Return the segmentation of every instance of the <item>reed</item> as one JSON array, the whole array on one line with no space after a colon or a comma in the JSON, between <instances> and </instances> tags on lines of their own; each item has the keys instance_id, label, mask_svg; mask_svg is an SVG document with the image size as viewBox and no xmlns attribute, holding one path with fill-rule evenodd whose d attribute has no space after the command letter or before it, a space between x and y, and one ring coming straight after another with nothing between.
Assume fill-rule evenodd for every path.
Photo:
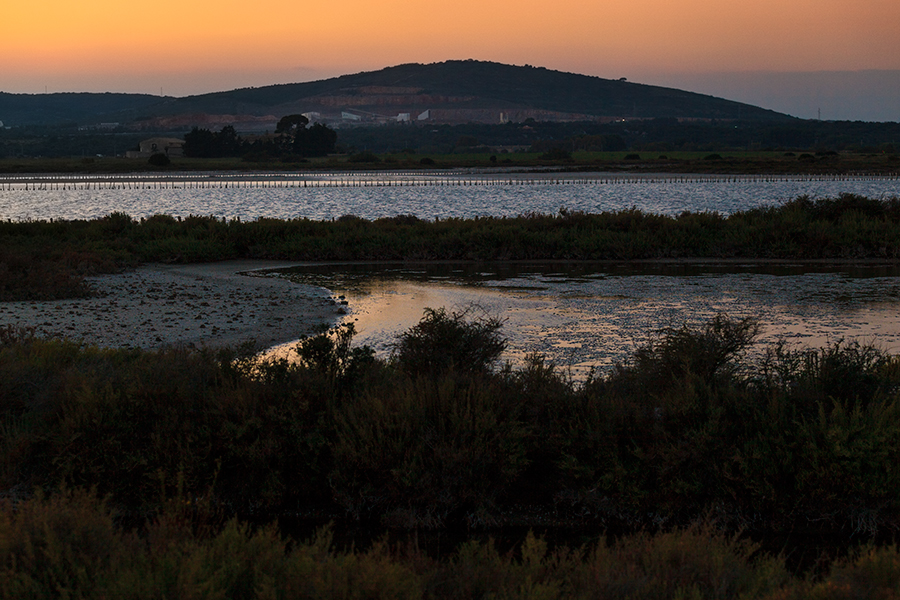
<instances>
[{"instance_id":1,"label":"reed","mask_svg":"<svg viewBox=\"0 0 900 600\"><path fill-rule=\"evenodd\" d=\"M872 199L848 194L828 199L797 198L780 206L754 209L725 216L714 213L685 213L672 217L646 213L637 209L591 214L561 210L557 215L533 214L500 218L451 219L428 221L406 215L370 221L350 215L331 221L260 219L248 222L199 216L181 218L159 215L137 221L121 213L90 221L66 221L0 222L0 300L52 298L86 293L82 277L91 273L110 272L144 262L199 262L243 258L331 261L387 260L406 261L455 260L661 260L685 258L722 259L858 259L897 260L900 255L900 198Z\"/></svg>"}]
</instances>

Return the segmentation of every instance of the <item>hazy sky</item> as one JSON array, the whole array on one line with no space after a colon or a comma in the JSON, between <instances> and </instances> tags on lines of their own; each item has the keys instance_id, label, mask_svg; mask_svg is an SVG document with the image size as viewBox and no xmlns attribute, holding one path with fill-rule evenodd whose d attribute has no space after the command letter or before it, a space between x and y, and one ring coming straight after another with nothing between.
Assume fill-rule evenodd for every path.
<instances>
[{"instance_id":1,"label":"hazy sky","mask_svg":"<svg viewBox=\"0 0 900 600\"><path fill-rule=\"evenodd\" d=\"M289 0L155 0L141 3L118 0L11 0L0 9L0 91L35 93L65 91L129 91L179 96L242 87L311 80L410 62L427 62L471 58L515 64L529 64L578 73L689 88L678 82L712 82L713 88L690 90L711 93L726 74L757 72L865 71L886 77L888 91L900 76L900 2L896 0L756 0L747 3L718 0L572 0L557 4L533 0L464 0L443 4L404 0L321 2ZM779 85L759 79L755 85Z\"/></svg>"}]
</instances>

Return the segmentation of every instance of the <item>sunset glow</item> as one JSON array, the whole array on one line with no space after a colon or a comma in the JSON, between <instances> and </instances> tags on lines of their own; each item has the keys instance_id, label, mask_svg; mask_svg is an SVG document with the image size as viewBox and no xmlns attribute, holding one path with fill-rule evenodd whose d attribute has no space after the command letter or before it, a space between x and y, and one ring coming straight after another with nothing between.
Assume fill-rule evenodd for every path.
<instances>
[{"instance_id":1,"label":"sunset glow","mask_svg":"<svg viewBox=\"0 0 900 600\"><path fill-rule=\"evenodd\" d=\"M0 92L123 91L183 95L254 85L311 80L409 62L430 62L466 58L533 65L600 76L637 78L673 72L795 71L900 69L900 37L894 32L900 20L900 4L895 0L865 0L855 3L833 0L797 0L787 3L773 0L739 3L704 0L634 0L627 2L574 1L555 5L531 0L480 2L464 0L441 6L404 0L319 2L208 0L135 3L107 0L28 0L5 6L0 17Z\"/></svg>"}]
</instances>

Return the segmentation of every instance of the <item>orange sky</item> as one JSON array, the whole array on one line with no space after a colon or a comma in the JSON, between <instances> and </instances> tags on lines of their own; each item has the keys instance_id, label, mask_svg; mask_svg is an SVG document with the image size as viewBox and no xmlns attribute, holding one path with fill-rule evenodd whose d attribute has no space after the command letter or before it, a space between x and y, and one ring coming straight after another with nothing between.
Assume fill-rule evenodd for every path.
<instances>
[{"instance_id":1,"label":"orange sky","mask_svg":"<svg viewBox=\"0 0 900 600\"><path fill-rule=\"evenodd\" d=\"M900 0L755 0L746 3L723 0L578 0L556 3L533 0L464 0L443 4L402 0L322 2L287 0L155 0L146 3L123 0L9 0L0 11L0 91L37 93L47 91L126 91L183 95L253 85L310 80L409 62L428 62L467 58L544 66L555 69L639 81L655 74L721 71L787 71L900 69Z\"/></svg>"}]
</instances>

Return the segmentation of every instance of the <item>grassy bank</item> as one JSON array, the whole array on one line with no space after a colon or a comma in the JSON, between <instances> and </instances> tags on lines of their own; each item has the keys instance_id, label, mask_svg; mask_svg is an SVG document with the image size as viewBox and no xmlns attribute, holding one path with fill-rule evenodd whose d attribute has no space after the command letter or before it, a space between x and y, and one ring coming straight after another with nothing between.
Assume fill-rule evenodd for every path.
<instances>
[{"instance_id":1,"label":"grassy bank","mask_svg":"<svg viewBox=\"0 0 900 600\"><path fill-rule=\"evenodd\" d=\"M779 206L753 209L725 216L714 213L684 213L671 218L634 209L594 214L561 210L557 215L530 214L512 218L421 220L413 216L401 216L370 221L349 215L332 221L258 219L250 222L195 216L179 219L162 215L136 221L121 213L90 221L0 222L0 300L56 298L88 293L80 277L96 272L106 272L144 262L200 262L239 258L327 261L422 260L619 260L699 258L864 259L898 260L900 251L900 198L874 199L849 194L827 199L798 198Z\"/></svg>"},{"instance_id":2,"label":"grassy bank","mask_svg":"<svg viewBox=\"0 0 900 600\"><path fill-rule=\"evenodd\" d=\"M6 329L0 338L0 489L8 499L0 505L0 597L210 597L481 597L802 598L894 597L900 590L900 556L895 547L865 548L832 564L846 546L895 534L900 526L900 358L852 343L795 352L776 345L757 360L743 354L758 330L753 321L718 318L701 327L667 329L613 370L576 385L536 355L519 371L496 364L505 344L499 320L435 309L396 340L394 354L384 361L353 345L348 326L300 342L297 362L258 359L248 348L215 352L103 350ZM480 537L437 556L410 543L349 548L332 542L327 530L310 540L287 541L275 526L251 527L234 516L262 523L284 514L384 530L521 531L523 527L568 531L569 539L594 541L550 544L531 535L502 550ZM793 574L789 558L734 536L741 531L763 541L818 533L830 536L823 563L804 576ZM605 531L630 532L612 541Z\"/></svg>"}]
</instances>

